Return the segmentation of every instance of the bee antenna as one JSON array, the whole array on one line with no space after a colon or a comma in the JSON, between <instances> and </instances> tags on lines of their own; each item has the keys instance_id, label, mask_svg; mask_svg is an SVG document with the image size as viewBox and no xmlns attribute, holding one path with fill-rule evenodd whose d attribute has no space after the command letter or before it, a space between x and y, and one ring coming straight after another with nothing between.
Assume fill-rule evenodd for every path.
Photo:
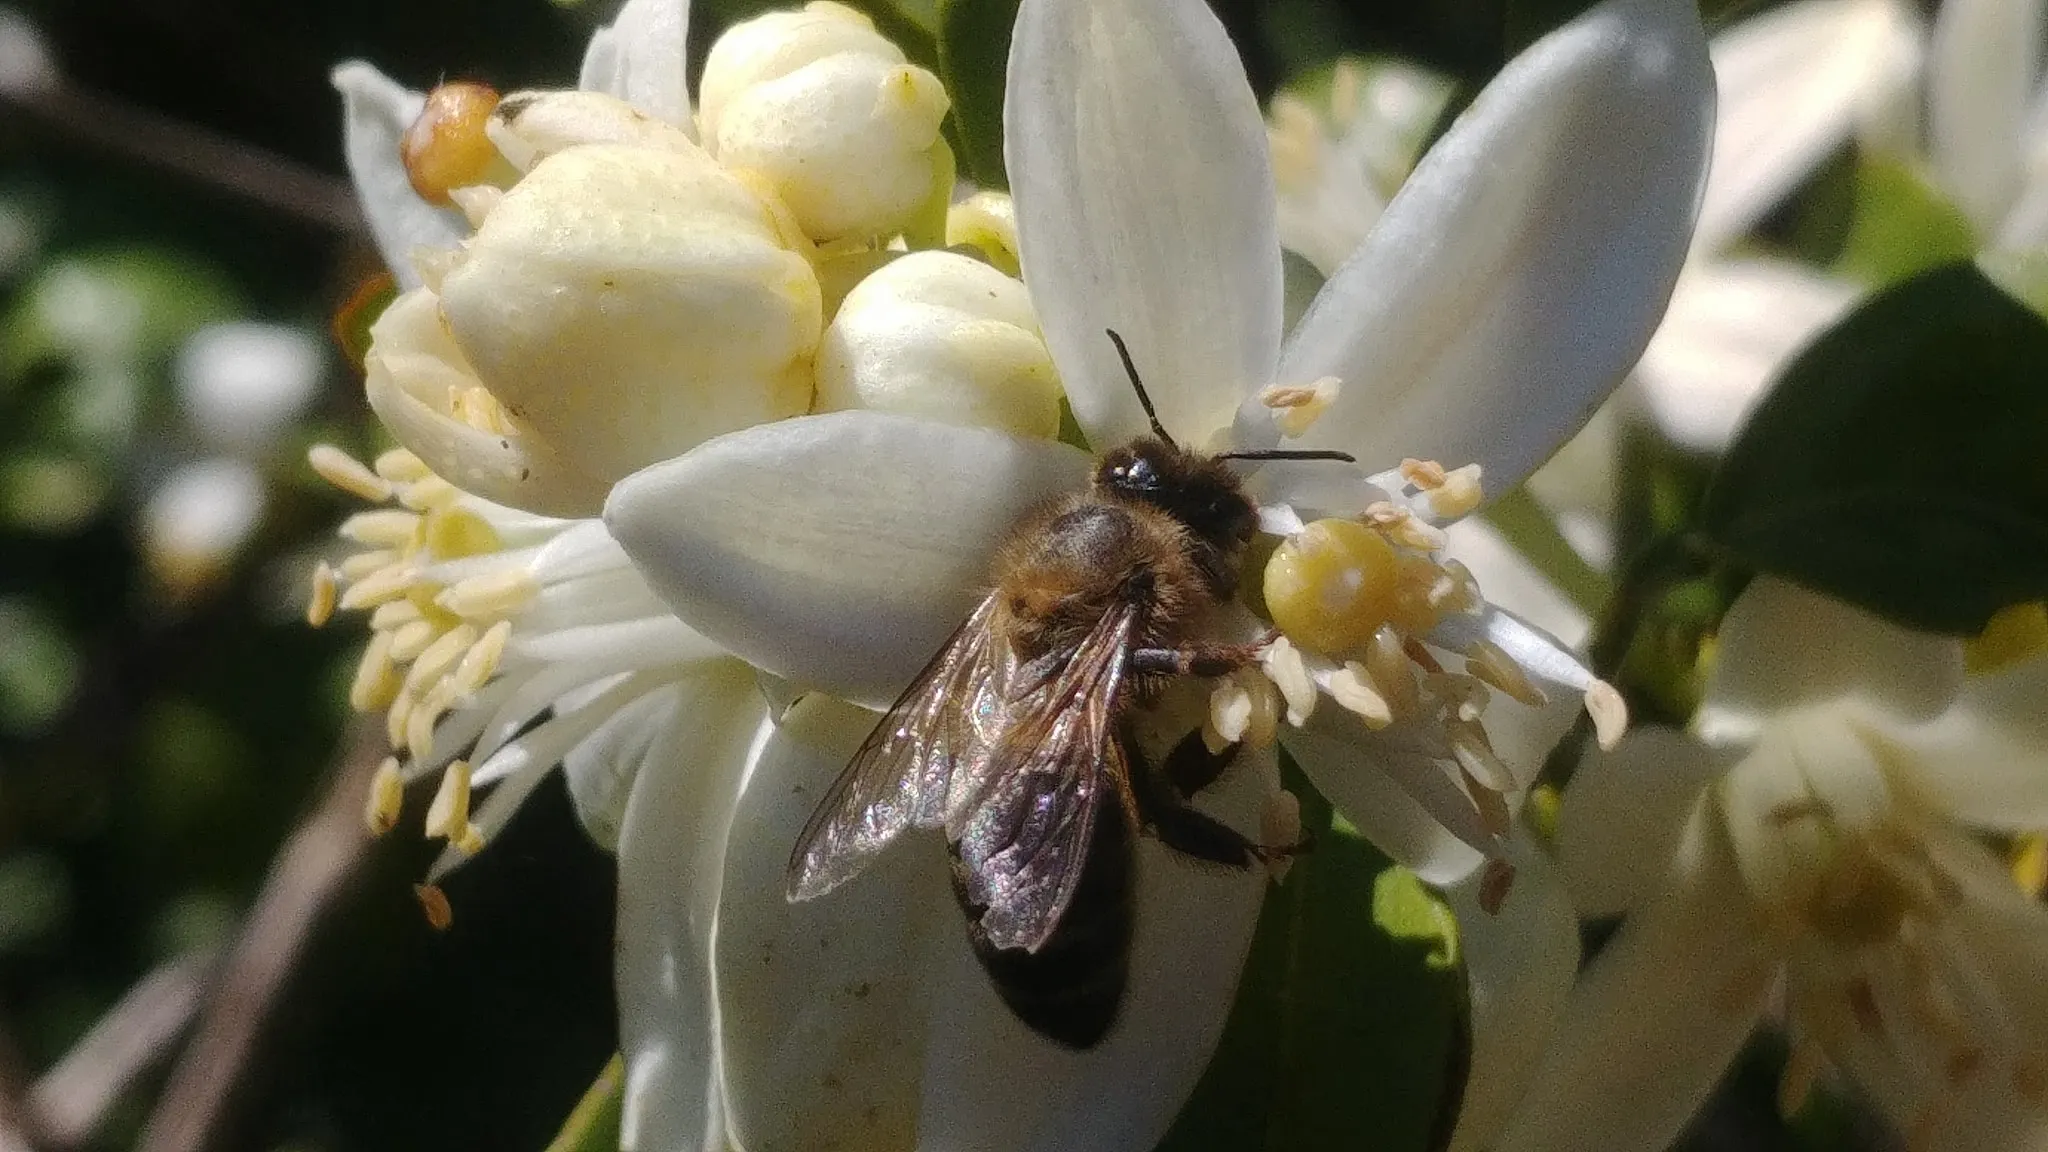
<instances>
[{"instance_id":1,"label":"bee antenna","mask_svg":"<svg viewBox=\"0 0 2048 1152\"><path fill-rule=\"evenodd\" d=\"M1234 459L1243 460L1287 460L1332 461L1356 463L1355 457L1345 452L1330 450L1293 450L1274 449L1270 450L1251 450L1220 453L1213 459L1224 460Z\"/></svg>"},{"instance_id":2,"label":"bee antenna","mask_svg":"<svg viewBox=\"0 0 2048 1152\"><path fill-rule=\"evenodd\" d=\"M1106 328L1105 332L1115 347L1134 390L1155 434L1170 447L1177 444L1164 428L1157 414L1152 401L1145 389L1123 338L1113 329Z\"/></svg>"}]
</instances>

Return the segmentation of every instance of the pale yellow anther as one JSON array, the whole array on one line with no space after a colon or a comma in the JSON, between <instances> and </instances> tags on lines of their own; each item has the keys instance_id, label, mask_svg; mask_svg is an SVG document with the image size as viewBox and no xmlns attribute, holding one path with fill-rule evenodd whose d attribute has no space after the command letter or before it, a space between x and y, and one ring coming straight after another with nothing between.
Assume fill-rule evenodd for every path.
<instances>
[{"instance_id":1,"label":"pale yellow anther","mask_svg":"<svg viewBox=\"0 0 2048 1152\"><path fill-rule=\"evenodd\" d=\"M388 708L399 692L402 682L390 656L392 640L390 633L374 633L357 665L349 696L351 707L360 712L368 713Z\"/></svg>"},{"instance_id":2,"label":"pale yellow anther","mask_svg":"<svg viewBox=\"0 0 2048 1152\"><path fill-rule=\"evenodd\" d=\"M1776 1105L1781 1119L1790 1120L1803 1108L1826 1063L1824 1054L1816 1043L1802 1037L1795 1037L1791 1045L1777 1086Z\"/></svg>"},{"instance_id":3,"label":"pale yellow anther","mask_svg":"<svg viewBox=\"0 0 2048 1152\"><path fill-rule=\"evenodd\" d=\"M1305 385L1271 385L1258 392L1258 400L1272 411L1275 426L1284 437L1293 438L1303 436L1337 399L1342 384L1336 376L1325 376Z\"/></svg>"},{"instance_id":4,"label":"pale yellow anther","mask_svg":"<svg viewBox=\"0 0 2048 1152\"><path fill-rule=\"evenodd\" d=\"M405 748L414 761L428 761L433 757L435 727L448 709L450 694L444 681L435 684L408 713L405 729Z\"/></svg>"},{"instance_id":5,"label":"pale yellow anther","mask_svg":"<svg viewBox=\"0 0 2048 1152\"><path fill-rule=\"evenodd\" d=\"M1628 708L1625 700L1616 688L1602 680L1594 680L1584 693L1584 708L1593 723L1598 746L1604 751L1613 751L1625 734L1629 724Z\"/></svg>"},{"instance_id":6,"label":"pale yellow anther","mask_svg":"<svg viewBox=\"0 0 2048 1152\"><path fill-rule=\"evenodd\" d=\"M1263 801L1259 818L1261 841L1269 848L1283 849L1299 845L1303 839L1299 799L1291 792L1281 789L1268 794ZM1265 862L1271 880L1276 883L1283 881L1293 862L1294 852L1277 851L1269 854Z\"/></svg>"},{"instance_id":7,"label":"pale yellow anther","mask_svg":"<svg viewBox=\"0 0 2048 1152\"><path fill-rule=\"evenodd\" d=\"M389 746L394 749L403 749L406 745L406 724L417 698L414 694L404 691L402 684L386 712L386 733Z\"/></svg>"},{"instance_id":8,"label":"pale yellow anther","mask_svg":"<svg viewBox=\"0 0 2048 1152\"><path fill-rule=\"evenodd\" d=\"M1355 661L1350 661L1329 676L1325 685L1332 698L1341 706L1359 716L1370 730L1380 730L1391 724L1394 716L1390 703L1374 684L1366 666Z\"/></svg>"},{"instance_id":9,"label":"pale yellow anther","mask_svg":"<svg viewBox=\"0 0 2048 1152\"><path fill-rule=\"evenodd\" d=\"M404 784L398 761L395 757L386 757L375 772L366 797L364 815L366 827L372 835L380 836L392 830L397 824L403 805Z\"/></svg>"},{"instance_id":10,"label":"pale yellow anther","mask_svg":"<svg viewBox=\"0 0 2048 1152\"><path fill-rule=\"evenodd\" d=\"M437 476L432 476L406 486L399 496L399 502L407 508L423 512L449 505L460 499L462 493L447 481Z\"/></svg>"},{"instance_id":11,"label":"pale yellow anther","mask_svg":"<svg viewBox=\"0 0 2048 1152\"><path fill-rule=\"evenodd\" d=\"M1475 721L1461 718L1446 724L1453 754L1462 769L1471 776L1486 790L1496 793L1508 793L1516 790L1518 786L1511 770L1496 753L1482 726Z\"/></svg>"},{"instance_id":12,"label":"pale yellow anther","mask_svg":"<svg viewBox=\"0 0 2048 1152\"><path fill-rule=\"evenodd\" d=\"M1335 655L1351 651L1364 643L1398 611L1396 582L1399 565L1394 549L1380 534L1352 520L1326 519L1313 522L1280 544L1263 569L1263 587L1266 604L1275 625L1297 644L1312 651Z\"/></svg>"},{"instance_id":13,"label":"pale yellow anther","mask_svg":"<svg viewBox=\"0 0 2048 1152\"><path fill-rule=\"evenodd\" d=\"M473 625L463 624L443 634L427 647L415 660L406 677L404 688L408 694L423 694L452 669L479 637Z\"/></svg>"},{"instance_id":14,"label":"pale yellow anther","mask_svg":"<svg viewBox=\"0 0 2048 1152\"><path fill-rule=\"evenodd\" d=\"M1395 715L1410 715L1419 707L1419 687L1402 639L1391 627L1383 627L1375 633L1365 650L1364 663L1370 674L1372 681L1386 698Z\"/></svg>"},{"instance_id":15,"label":"pale yellow anther","mask_svg":"<svg viewBox=\"0 0 2048 1152\"><path fill-rule=\"evenodd\" d=\"M415 513L394 509L374 509L351 515L342 522L337 531L341 537L371 548L403 549L417 545L422 519Z\"/></svg>"},{"instance_id":16,"label":"pale yellow anther","mask_svg":"<svg viewBox=\"0 0 2048 1152\"><path fill-rule=\"evenodd\" d=\"M377 606L369 616L369 626L374 631L391 631L422 618L421 608L409 598L391 601Z\"/></svg>"},{"instance_id":17,"label":"pale yellow anther","mask_svg":"<svg viewBox=\"0 0 2048 1152\"><path fill-rule=\"evenodd\" d=\"M388 563L355 580L342 594L338 604L341 609L352 611L373 607L403 597L410 589L416 578L416 572L411 565L402 563ZM344 562L342 576L350 576L349 563Z\"/></svg>"},{"instance_id":18,"label":"pale yellow anther","mask_svg":"<svg viewBox=\"0 0 2048 1152\"><path fill-rule=\"evenodd\" d=\"M387 548L356 553L344 558L336 570L341 580L347 582L360 581L381 570L399 565L403 558L399 552ZM346 609L350 606L344 601L340 606Z\"/></svg>"},{"instance_id":19,"label":"pale yellow anther","mask_svg":"<svg viewBox=\"0 0 2048 1152\"><path fill-rule=\"evenodd\" d=\"M415 482L432 474L430 470L418 456L405 448L394 448L384 452L377 457L374 463L375 473L390 484L405 484Z\"/></svg>"},{"instance_id":20,"label":"pale yellow anther","mask_svg":"<svg viewBox=\"0 0 2048 1152\"><path fill-rule=\"evenodd\" d=\"M1482 828L1493 838L1504 838L1511 829L1512 817L1507 807L1504 793L1488 786L1460 763L1459 774L1465 791L1472 802Z\"/></svg>"},{"instance_id":21,"label":"pale yellow anther","mask_svg":"<svg viewBox=\"0 0 2048 1152\"><path fill-rule=\"evenodd\" d=\"M1426 492L1433 491L1445 483L1447 472L1443 465L1435 461L1428 461L1411 458L1403 458L1398 467L1399 474L1417 489Z\"/></svg>"},{"instance_id":22,"label":"pale yellow anther","mask_svg":"<svg viewBox=\"0 0 2048 1152\"><path fill-rule=\"evenodd\" d=\"M336 607L338 593L337 572L327 562L321 561L316 566L312 575L311 588L306 615L307 624L316 628L323 626L330 620Z\"/></svg>"},{"instance_id":23,"label":"pale yellow anther","mask_svg":"<svg viewBox=\"0 0 2048 1152\"><path fill-rule=\"evenodd\" d=\"M428 883L414 886L414 893L420 904L424 915L430 927L437 931L445 931L452 923L452 909L444 892L437 886Z\"/></svg>"},{"instance_id":24,"label":"pale yellow anther","mask_svg":"<svg viewBox=\"0 0 2048 1152\"><path fill-rule=\"evenodd\" d=\"M452 839L468 826L471 788L471 766L466 760L458 759L451 762L444 772L438 789L426 816L425 830L426 836Z\"/></svg>"},{"instance_id":25,"label":"pale yellow anther","mask_svg":"<svg viewBox=\"0 0 2048 1152\"><path fill-rule=\"evenodd\" d=\"M1441 671L1426 673L1424 680L1425 689L1457 720L1474 724L1481 719L1490 700L1490 691L1483 682L1472 676Z\"/></svg>"},{"instance_id":26,"label":"pale yellow anther","mask_svg":"<svg viewBox=\"0 0 2048 1152\"><path fill-rule=\"evenodd\" d=\"M457 702L482 687L495 675L513 627L509 620L501 620L491 626L475 644L466 652L456 670L448 679L450 690Z\"/></svg>"},{"instance_id":27,"label":"pale yellow anther","mask_svg":"<svg viewBox=\"0 0 2048 1152\"><path fill-rule=\"evenodd\" d=\"M491 572L459 581L442 592L435 601L438 606L465 619L481 619L511 615L526 607L540 592L539 582L522 567Z\"/></svg>"},{"instance_id":28,"label":"pale yellow anther","mask_svg":"<svg viewBox=\"0 0 2048 1152\"><path fill-rule=\"evenodd\" d=\"M1475 510L1483 500L1482 473L1480 464L1467 464L1445 475L1442 482L1429 492L1428 499L1434 515L1442 519L1453 519L1461 517Z\"/></svg>"},{"instance_id":29,"label":"pale yellow anther","mask_svg":"<svg viewBox=\"0 0 2048 1152\"><path fill-rule=\"evenodd\" d=\"M416 619L399 626L390 632L391 645L390 658L395 664L409 664L428 648L439 634L439 630L431 623L422 619Z\"/></svg>"},{"instance_id":30,"label":"pale yellow anther","mask_svg":"<svg viewBox=\"0 0 2048 1152\"><path fill-rule=\"evenodd\" d=\"M1250 723L1253 706L1250 692L1234 678L1228 678L1216 684L1210 693L1208 719L1204 732L1205 740L1212 753L1243 740Z\"/></svg>"},{"instance_id":31,"label":"pale yellow anther","mask_svg":"<svg viewBox=\"0 0 2048 1152\"><path fill-rule=\"evenodd\" d=\"M1414 515L1411 510L1387 501L1378 501L1368 506L1361 515L1362 520L1386 534L1394 542L1405 547L1425 552L1436 552L1447 546L1449 540L1445 534Z\"/></svg>"},{"instance_id":32,"label":"pale yellow anther","mask_svg":"<svg viewBox=\"0 0 2048 1152\"><path fill-rule=\"evenodd\" d=\"M1475 642L1465 650L1466 672L1520 703L1532 707L1540 707L1548 700L1521 666L1495 644L1484 640Z\"/></svg>"},{"instance_id":33,"label":"pale yellow anther","mask_svg":"<svg viewBox=\"0 0 2048 1152\"><path fill-rule=\"evenodd\" d=\"M1294 727L1301 727L1312 715L1319 691L1299 650L1283 635L1274 640L1261 656L1263 667L1284 700L1287 708L1286 719Z\"/></svg>"},{"instance_id":34,"label":"pale yellow anther","mask_svg":"<svg viewBox=\"0 0 2048 1152\"><path fill-rule=\"evenodd\" d=\"M1209 728L1227 744L1242 742L1253 748L1269 747L1276 736L1279 713L1279 699L1272 682L1255 671L1244 669L1235 672L1217 684L1210 697Z\"/></svg>"},{"instance_id":35,"label":"pale yellow anther","mask_svg":"<svg viewBox=\"0 0 2048 1152\"><path fill-rule=\"evenodd\" d=\"M369 502L380 503L392 495L392 485L352 456L333 445L322 443L309 448L307 459L314 471L333 486Z\"/></svg>"},{"instance_id":36,"label":"pale yellow anther","mask_svg":"<svg viewBox=\"0 0 2048 1152\"><path fill-rule=\"evenodd\" d=\"M479 514L458 504L436 509L425 516L424 544L434 557L445 560L492 553L502 549L502 541L495 529Z\"/></svg>"}]
</instances>

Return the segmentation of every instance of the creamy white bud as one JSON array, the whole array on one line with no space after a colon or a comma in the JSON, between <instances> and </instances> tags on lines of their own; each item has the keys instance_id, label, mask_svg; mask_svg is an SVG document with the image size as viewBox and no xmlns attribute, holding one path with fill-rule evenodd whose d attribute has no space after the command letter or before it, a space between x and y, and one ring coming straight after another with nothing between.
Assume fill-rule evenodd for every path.
<instances>
[{"instance_id":1,"label":"creamy white bud","mask_svg":"<svg viewBox=\"0 0 2048 1152\"><path fill-rule=\"evenodd\" d=\"M861 408L913 415L953 424L995 428L1026 436L1052 437L1058 433L1060 385L1023 284L983 262L949 251L924 251L906 254L872 273L848 294L822 341L818 361L818 411Z\"/></svg>"},{"instance_id":2,"label":"creamy white bud","mask_svg":"<svg viewBox=\"0 0 2048 1152\"><path fill-rule=\"evenodd\" d=\"M607 143L636 145L674 151L695 151L695 144L684 131L604 92L566 91L527 91L510 94L498 104L486 126L487 135L507 161L522 172L529 171L541 160L575 145Z\"/></svg>"},{"instance_id":3,"label":"creamy white bud","mask_svg":"<svg viewBox=\"0 0 2048 1152\"><path fill-rule=\"evenodd\" d=\"M908 63L900 49L876 32L866 17L841 5L821 0L800 11L770 13L734 26L718 40L707 57L697 119L705 147L724 164L758 173L770 182L809 236L819 241L889 235L902 231L931 200L941 179L950 185L951 161L938 131L950 104L941 82L931 72Z\"/></svg>"},{"instance_id":4,"label":"creamy white bud","mask_svg":"<svg viewBox=\"0 0 2048 1152\"><path fill-rule=\"evenodd\" d=\"M522 421L508 413L490 396L442 320L439 297L430 289L419 288L394 300L371 328L371 344L365 355L366 393L370 406L393 436L437 474L486 500L549 515L589 516L601 509L608 486L569 466Z\"/></svg>"},{"instance_id":5,"label":"creamy white bud","mask_svg":"<svg viewBox=\"0 0 2048 1152\"><path fill-rule=\"evenodd\" d=\"M491 394L579 474L610 482L720 434L807 412L812 398L812 362L821 328L820 292L803 237L774 203L693 146L675 150L603 144L573 147L544 159L498 203L442 283L441 307L449 329Z\"/></svg>"},{"instance_id":6,"label":"creamy white bud","mask_svg":"<svg viewBox=\"0 0 2048 1152\"><path fill-rule=\"evenodd\" d=\"M1019 275L1021 266L1016 231L1016 219L1013 201L1007 193L983 189L948 207L945 240L949 246L971 245L983 253L992 264L1010 275Z\"/></svg>"}]
</instances>

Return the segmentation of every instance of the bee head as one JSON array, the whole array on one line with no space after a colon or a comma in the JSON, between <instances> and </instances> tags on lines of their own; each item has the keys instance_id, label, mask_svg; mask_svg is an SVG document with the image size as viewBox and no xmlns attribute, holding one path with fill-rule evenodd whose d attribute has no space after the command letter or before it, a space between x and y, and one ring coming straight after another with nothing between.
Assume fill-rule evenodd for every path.
<instances>
[{"instance_id":1,"label":"bee head","mask_svg":"<svg viewBox=\"0 0 2048 1152\"><path fill-rule=\"evenodd\" d=\"M1222 461L1146 436L1109 452L1099 464L1093 481L1098 488L1154 506L1173 517L1203 541L1229 551L1248 542L1258 526L1256 511L1236 474Z\"/></svg>"}]
</instances>

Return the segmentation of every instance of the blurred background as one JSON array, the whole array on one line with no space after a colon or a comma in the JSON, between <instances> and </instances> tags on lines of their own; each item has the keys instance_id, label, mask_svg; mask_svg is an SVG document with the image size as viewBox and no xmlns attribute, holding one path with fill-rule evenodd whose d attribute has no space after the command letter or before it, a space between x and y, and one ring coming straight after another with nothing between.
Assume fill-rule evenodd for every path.
<instances>
[{"instance_id":1,"label":"blurred background","mask_svg":"<svg viewBox=\"0 0 2048 1152\"><path fill-rule=\"evenodd\" d=\"M346 505L303 466L306 446L327 439L366 453L378 445L335 322L380 271L341 174L338 102L326 79L335 60L362 55L414 88L463 77L505 89L572 82L587 33L616 6L603 0L357 0L349 4L264 0L21 0L0 9L0 1087L21 1114L6 1119L43 1148L542 1149L616 1046L610 988L611 863L577 832L557 777L486 856L447 885L459 912L448 932L429 930L410 891L431 853L415 835L362 838L361 781L381 746L353 737L343 700L360 632L304 626L305 579ZM1402 54L1474 83L1497 67L1513 34L1507 0L1217 0L1262 94L1286 76L1346 51ZM1692 1137L1697 1148L1870 1146L1853 1117L1801 1134L1774 1123L1769 1070L1737 1081ZM698 54L724 25L767 4L699 3L692 31ZM205 977L227 963L236 978L227 1007L192 1025Z\"/></svg>"}]
</instances>

